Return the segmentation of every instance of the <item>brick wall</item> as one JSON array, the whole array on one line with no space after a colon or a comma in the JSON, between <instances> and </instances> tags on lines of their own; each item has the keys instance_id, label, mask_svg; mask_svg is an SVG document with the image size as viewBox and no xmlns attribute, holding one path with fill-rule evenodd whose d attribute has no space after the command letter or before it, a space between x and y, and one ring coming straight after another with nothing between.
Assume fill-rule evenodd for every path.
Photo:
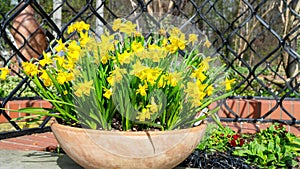
<instances>
[{"instance_id":1,"label":"brick wall","mask_svg":"<svg viewBox=\"0 0 300 169\"><path fill-rule=\"evenodd\" d=\"M298 120L300 120L300 101L295 100L291 100L283 101L281 106L276 107L276 100L268 100L246 99L227 99L226 103L230 109L242 118L252 118L256 119L261 117L267 114L271 109L275 110L264 119L290 120L292 120L285 111L286 110L288 112ZM271 125L271 123L258 123L236 122L223 122L224 125L230 127L239 132L244 133L253 133L259 131L260 129L264 129ZM218 113L219 117L226 118L235 118L223 105ZM300 125L294 125L290 126L286 126L287 130L297 135L300 135Z\"/></svg>"},{"instance_id":2,"label":"brick wall","mask_svg":"<svg viewBox=\"0 0 300 169\"><path fill-rule=\"evenodd\" d=\"M11 110L17 110L21 108L30 107L41 107L50 108L51 106L51 105L48 101L40 100L12 100L14 101L10 101L7 103L5 108ZM11 118L15 118L22 117L27 115L29 115L24 113L11 111L6 111L6 112ZM0 115L0 123L6 123L9 121L2 115Z\"/></svg>"}]
</instances>

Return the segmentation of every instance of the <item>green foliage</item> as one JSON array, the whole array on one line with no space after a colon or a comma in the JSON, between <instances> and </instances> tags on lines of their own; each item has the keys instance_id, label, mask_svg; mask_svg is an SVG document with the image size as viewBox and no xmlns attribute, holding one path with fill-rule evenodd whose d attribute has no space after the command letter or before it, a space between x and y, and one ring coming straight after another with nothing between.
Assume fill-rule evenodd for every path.
<instances>
[{"instance_id":1,"label":"green foliage","mask_svg":"<svg viewBox=\"0 0 300 169\"><path fill-rule=\"evenodd\" d=\"M22 79L16 76L9 76L5 79L7 80L0 80L0 98L3 98L8 96L16 86L20 83ZM17 90L20 91L18 92L23 91L20 95L20 97L32 97L37 95L29 88L24 85L23 86L21 90ZM31 85L32 87L36 87L35 86L32 82ZM24 92L22 89L25 89ZM18 96L18 93L17 94Z\"/></svg>"},{"instance_id":2,"label":"green foliage","mask_svg":"<svg viewBox=\"0 0 300 169\"><path fill-rule=\"evenodd\" d=\"M295 167L297 164L295 157L299 156L300 144L300 139L293 134L287 132L284 126L280 124L275 124L264 130L260 131L262 132L257 133L253 141L250 142L241 147L237 147L233 153L234 155L241 156L245 157L249 163L256 163L259 167L264 168L288 168L292 166Z\"/></svg>"},{"instance_id":3,"label":"green foliage","mask_svg":"<svg viewBox=\"0 0 300 169\"><path fill-rule=\"evenodd\" d=\"M0 12L1 16L0 14L0 20L3 19L2 15L4 15L13 7L10 5L11 1L9 0L3 0L5 1L0 1Z\"/></svg>"},{"instance_id":4,"label":"green foliage","mask_svg":"<svg viewBox=\"0 0 300 169\"><path fill-rule=\"evenodd\" d=\"M206 134L206 135L202 140L198 146L197 148L201 150L203 150L205 149L209 151L227 151L234 147L243 145L245 143L245 139L249 136L245 135L241 135L234 131L229 127L220 128L210 124L208 127Z\"/></svg>"},{"instance_id":5,"label":"green foliage","mask_svg":"<svg viewBox=\"0 0 300 169\"><path fill-rule=\"evenodd\" d=\"M297 138L294 134L287 132L285 127L281 124L275 124L267 128L254 135L248 134L239 135L229 127L222 128L218 128L214 125L210 125L208 126L206 134L199 144L197 148L201 150L205 150L209 152L218 151L222 152L231 151L233 155L244 157L249 164L254 164L261 168L289 168L297 166L296 157L300 155L300 138Z\"/></svg>"}]
</instances>

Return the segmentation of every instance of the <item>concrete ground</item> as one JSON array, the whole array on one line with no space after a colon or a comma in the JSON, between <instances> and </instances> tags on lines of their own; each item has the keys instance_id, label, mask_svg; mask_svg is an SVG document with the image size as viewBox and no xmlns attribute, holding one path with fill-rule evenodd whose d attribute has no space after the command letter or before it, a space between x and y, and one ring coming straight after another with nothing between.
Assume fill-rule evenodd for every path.
<instances>
[{"instance_id":1,"label":"concrete ground","mask_svg":"<svg viewBox=\"0 0 300 169\"><path fill-rule=\"evenodd\" d=\"M0 169L83 169L78 165L71 159L65 154L60 154L48 152L48 151L55 150L58 144L52 132L43 133L28 135L12 138L0 140Z\"/></svg>"},{"instance_id":2,"label":"concrete ground","mask_svg":"<svg viewBox=\"0 0 300 169\"><path fill-rule=\"evenodd\" d=\"M82 167L77 164L65 154L60 154L47 152L39 151L31 151L11 150L0 150L0 169L83 169ZM177 167L173 169L191 169L193 168Z\"/></svg>"},{"instance_id":3,"label":"concrete ground","mask_svg":"<svg viewBox=\"0 0 300 169\"><path fill-rule=\"evenodd\" d=\"M71 159L66 155L64 154L60 154L47 152L39 151L33 151L7 150L0 150L0 169L83 169L82 167L78 165Z\"/></svg>"}]
</instances>

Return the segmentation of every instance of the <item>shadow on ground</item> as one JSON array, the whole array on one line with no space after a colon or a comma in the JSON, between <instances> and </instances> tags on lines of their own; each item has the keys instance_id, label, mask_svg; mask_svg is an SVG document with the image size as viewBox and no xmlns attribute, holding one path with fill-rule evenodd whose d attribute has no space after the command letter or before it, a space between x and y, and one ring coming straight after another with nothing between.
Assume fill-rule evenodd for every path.
<instances>
[{"instance_id":1,"label":"shadow on ground","mask_svg":"<svg viewBox=\"0 0 300 169\"><path fill-rule=\"evenodd\" d=\"M5 150L0 150L0 169L83 169L82 167L77 164L65 154L60 154L47 152L35 151L25 151Z\"/></svg>"}]
</instances>

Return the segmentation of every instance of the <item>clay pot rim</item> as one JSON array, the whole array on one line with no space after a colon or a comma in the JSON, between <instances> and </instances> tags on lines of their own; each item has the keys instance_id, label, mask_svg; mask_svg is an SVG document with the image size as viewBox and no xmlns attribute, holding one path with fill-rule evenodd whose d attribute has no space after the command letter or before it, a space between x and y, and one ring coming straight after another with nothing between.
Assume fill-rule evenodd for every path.
<instances>
[{"instance_id":1,"label":"clay pot rim","mask_svg":"<svg viewBox=\"0 0 300 169\"><path fill-rule=\"evenodd\" d=\"M197 126L190 128L180 129L161 131L128 131L110 130L99 130L83 128L73 127L66 125L60 124L55 122L51 124L51 129L53 125L55 128L70 129L74 131L80 131L82 132L84 130L90 132L100 132L103 134L110 134L114 133L122 135L125 135L144 136L146 132L152 135L168 134L177 133L179 132L182 133L194 132L199 130L206 129L207 125L206 123L203 123Z\"/></svg>"}]
</instances>

